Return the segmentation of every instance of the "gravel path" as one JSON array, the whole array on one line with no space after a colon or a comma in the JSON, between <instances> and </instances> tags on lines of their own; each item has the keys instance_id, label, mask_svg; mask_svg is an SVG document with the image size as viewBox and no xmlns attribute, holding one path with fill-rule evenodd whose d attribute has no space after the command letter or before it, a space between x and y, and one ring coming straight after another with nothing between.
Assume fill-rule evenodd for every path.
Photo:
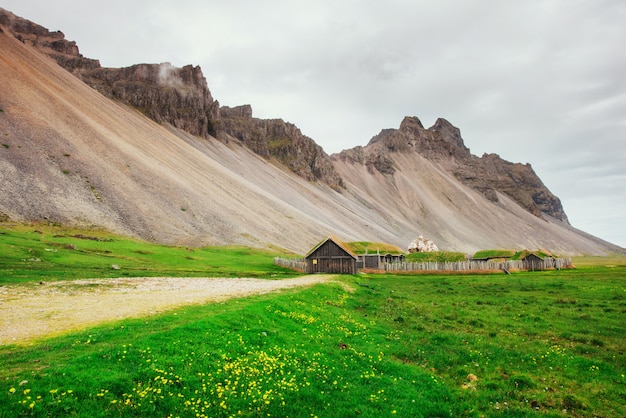
<instances>
[{"instance_id":1,"label":"gravel path","mask_svg":"<svg viewBox=\"0 0 626 418\"><path fill-rule=\"evenodd\" d=\"M19 343L26 343L33 340L85 328L101 323L125 318L146 316L185 305L221 301L226 299L273 292L279 290L322 283L332 279L332 275L314 275L281 280L268 280L244 278L137 278L97 279L51 282L40 285L12 285L0 287L0 345Z\"/></svg>"}]
</instances>

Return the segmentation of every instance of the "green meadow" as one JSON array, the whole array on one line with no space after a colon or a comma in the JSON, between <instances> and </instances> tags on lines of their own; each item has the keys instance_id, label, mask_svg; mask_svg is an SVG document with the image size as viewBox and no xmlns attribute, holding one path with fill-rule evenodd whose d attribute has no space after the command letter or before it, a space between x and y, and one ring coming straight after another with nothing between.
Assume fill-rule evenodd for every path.
<instances>
[{"instance_id":1,"label":"green meadow","mask_svg":"<svg viewBox=\"0 0 626 418\"><path fill-rule=\"evenodd\" d=\"M240 247L212 247L198 248L157 245L96 230L83 230L46 225L34 225L0 224L0 284L83 278L138 277L250 277L277 278L292 277L294 272L273 265L272 258L278 254L274 251L265 251Z\"/></svg>"},{"instance_id":2,"label":"green meadow","mask_svg":"<svg viewBox=\"0 0 626 418\"><path fill-rule=\"evenodd\" d=\"M625 256L575 258L576 269L556 271L485 275L372 275L338 276L333 282L296 290L175 309L155 316L112 322L80 331L23 345L0 346L0 416L161 417L385 417L497 416L508 417L547 416L551 417L626 416L626 260ZM273 265L273 257L285 253L244 248L184 248L159 246L95 231L65 230L61 228L10 225L0 228L0 286L90 277L199 276L283 278L296 275Z\"/></svg>"}]
</instances>

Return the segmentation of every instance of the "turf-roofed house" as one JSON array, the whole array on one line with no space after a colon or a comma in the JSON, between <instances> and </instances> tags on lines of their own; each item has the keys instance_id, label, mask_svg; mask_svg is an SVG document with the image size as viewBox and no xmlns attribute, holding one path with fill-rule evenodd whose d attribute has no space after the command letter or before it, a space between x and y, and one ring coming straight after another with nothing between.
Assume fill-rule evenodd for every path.
<instances>
[{"instance_id":1,"label":"turf-roofed house","mask_svg":"<svg viewBox=\"0 0 626 418\"><path fill-rule=\"evenodd\" d=\"M331 236L317 244L305 257L307 268L307 273L311 274L314 273L352 274L357 274L357 256L340 241L336 238Z\"/></svg>"}]
</instances>

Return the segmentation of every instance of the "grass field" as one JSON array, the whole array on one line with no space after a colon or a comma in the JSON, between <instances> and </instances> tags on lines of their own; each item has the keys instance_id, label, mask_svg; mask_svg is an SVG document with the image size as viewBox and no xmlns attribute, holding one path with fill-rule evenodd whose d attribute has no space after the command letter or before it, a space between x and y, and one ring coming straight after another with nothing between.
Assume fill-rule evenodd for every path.
<instances>
[{"instance_id":1,"label":"grass field","mask_svg":"<svg viewBox=\"0 0 626 418\"><path fill-rule=\"evenodd\" d=\"M467 256L463 253L457 252L448 252L438 251L436 252L419 252L411 253L406 255L406 261L409 262L421 263L430 262L448 262L465 261Z\"/></svg>"},{"instance_id":2,"label":"grass field","mask_svg":"<svg viewBox=\"0 0 626 418\"><path fill-rule=\"evenodd\" d=\"M402 254L403 250L398 247L394 245L382 243L372 242L359 241L357 242L348 242L344 243L346 247L356 254L377 254L375 253L384 254Z\"/></svg>"},{"instance_id":3,"label":"grass field","mask_svg":"<svg viewBox=\"0 0 626 418\"><path fill-rule=\"evenodd\" d=\"M33 282L82 278L131 277L152 277L165 276L188 277L252 277L275 278L294 276L293 271L276 266L271 262L277 253L272 251L252 250L248 248L224 247L194 248L156 245L96 230L82 230L43 225L0 224L0 283Z\"/></svg>"},{"instance_id":4,"label":"grass field","mask_svg":"<svg viewBox=\"0 0 626 418\"><path fill-rule=\"evenodd\" d=\"M505 275L421 276L358 275L340 277L337 282L307 289L178 309L157 316L116 322L27 345L0 347L0 416L172 416L249 417L272 416L308 417L525 416L626 416L626 261L625 257L575 259L578 269ZM59 266L45 256L51 243L70 238L50 238L46 231L34 235L26 248L15 242L21 233L5 231L0 237L3 257L1 266L4 283L44 279L92 276L92 272L109 273L110 259ZM252 272L269 277L282 273L271 266L271 255L247 249L234 275ZM228 271L235 264L230 260L245 249L205 249L190 254L214 254L187 271L197 271L206 263L216 271ZM167 256L154 259L162 276L169 270L167 257L178 257L176 250L134 242L128 244L131 253L165 251ZM41 260L27 270L19 265L31 246ZM118 271L139 272L146 254L137 254L138 262ZM106 243L76 238L87 248ZM111 253L123 261L129 254L118 248ZM6 247L20 255L4 256ZM180 272L176 259L171 268Z\"/></svg>"}]
</instances>

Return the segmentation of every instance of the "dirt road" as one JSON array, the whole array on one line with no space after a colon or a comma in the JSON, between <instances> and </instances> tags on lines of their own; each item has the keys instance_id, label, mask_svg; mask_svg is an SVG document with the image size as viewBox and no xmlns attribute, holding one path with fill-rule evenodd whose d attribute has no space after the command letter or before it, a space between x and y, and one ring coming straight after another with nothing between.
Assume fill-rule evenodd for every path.
<instances>
[{"instance_id":1,"label":"dirt road","mask_svg":"<svg viewBox=\"0 0 626 418\"><path fill-rule=\"evenodd\" d=\"M0 345L26 343L33 340L87 327L101 323L125 318L146 316L185 305L213 302L256 294L262 294L295 287L312 285L330 280L334 276L328 275L316 275L282 280L270 280L239 278L139 278L97 279L51 282L40 285L18 285L0 286Z\"/></svg>"}]
</instances>

